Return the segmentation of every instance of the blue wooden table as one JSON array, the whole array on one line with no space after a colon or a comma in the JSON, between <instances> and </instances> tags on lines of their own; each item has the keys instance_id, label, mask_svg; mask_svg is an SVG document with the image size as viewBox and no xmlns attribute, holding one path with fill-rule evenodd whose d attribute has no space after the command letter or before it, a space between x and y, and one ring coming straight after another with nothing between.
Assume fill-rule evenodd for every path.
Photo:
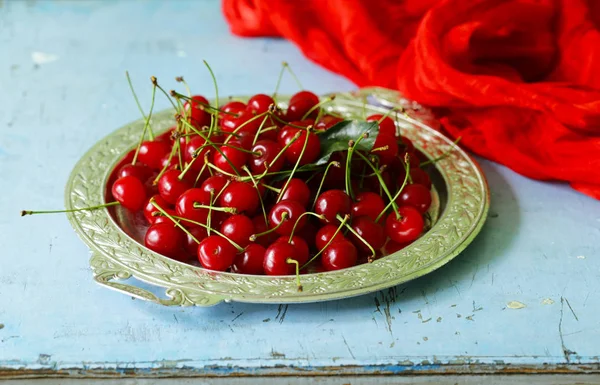
<instances>
[{"instance_id":1,"label":"blue wooden table","mask_svg":"<svg viewBox=\"0 0 600 385\"><path fill-rule=\"evenodd\" d=\"M491 188L491 211L483 231L468 249L447 266L423 278L389 290L352 299L318 304L269 306L231 303L209 308L165 308L101 288L92 281L87 249L74 233L64 215L19 218L20 209L62 208L64 185L73 166L88 148L107 134L139 116L123 74L128 69L146 109L149 104L152 74L169 89L176 87L174 76L183 75L197 93L212 95L212 85L201 59L206 59L215 69L222 94L248 94L273 90L282 60L288 61L307 88L320 93L354 89L353 84L308 62L294 46L282 40L237 38L230 35L216 0L95 2L31 1L0 1L0 244L0 377L35 375L136 375L331 374L422 373L595 372L600 371L600 203L561 185L528 180L497 164L481 161ZM281 92L296 92L296 83L286 77ZM158 109L167 108L167 100L158 97Z\"/></svg>"}]
</instances>

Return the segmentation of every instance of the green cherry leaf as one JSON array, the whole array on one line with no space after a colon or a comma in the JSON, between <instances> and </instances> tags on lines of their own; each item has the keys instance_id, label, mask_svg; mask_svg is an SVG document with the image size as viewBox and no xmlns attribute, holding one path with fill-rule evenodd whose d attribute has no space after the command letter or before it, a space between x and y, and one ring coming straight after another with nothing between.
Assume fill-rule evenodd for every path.
<instances>
[{"instance_id":1,"label":"green cherry leaf","mask_svg":"<svg viewBox=\"0 0 600 385\"><path fill-rule=\"evenodd\" d=\"M373 147L376 138L379 132L379 126L377 122L373 122L354 120L346 120L336 124L319 136L321 147L321 156L312 164L322 165L327 163L332 153L339 151L344 151L348 149L348 144L350 140L355 141L365 133L368 133L368 137L361 140L356 147L357 150L366 151L370 151Z\"/></svg>"}]
</instances>

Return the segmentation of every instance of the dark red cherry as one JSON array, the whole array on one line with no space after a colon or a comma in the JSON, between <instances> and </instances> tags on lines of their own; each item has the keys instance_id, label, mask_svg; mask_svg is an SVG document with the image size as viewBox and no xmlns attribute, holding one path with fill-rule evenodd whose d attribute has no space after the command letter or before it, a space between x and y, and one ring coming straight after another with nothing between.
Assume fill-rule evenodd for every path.
<instances>
[{"instance_id":1,"label":"dark red cherry","mask_svg":"<svg viewBox=\"0 0 600 385\"><path fill-rule=\"evenodd\" d=\"M284 126L279 132L277 138L277 142L283 147L292 140L297 133L299 129L298 127L307 127L315 123L313 119L305 119L307 120L289 122L289 125Z\"/></svg>"},{"instance_id":2,"label":"dark red cherry","mask_svg":"<svg viewBox=\"0 0 600 385\"><path fill-rule=\"evenodd\" d=\"M291 121L300 120L310 111L312 112L306 117L316 118L318 114L318 108L312 108L318 104L318 98L316 104L315 101L309 98L303 98L292 101L291 99L286 112L285 121Z\"/></svg>"},{"instance_id":3,"label":"dark red cherry","mask_svg":"<svg viewBox=\"0 0 600 385\"><path fill-rule=\"evenodd\" d=\"M159 195L155 195L147 201L144 207L144 216L149 223L153 224L157 218L157 216L153 214L160 211L151 203L150 204L150 199L153 199L156 204L161 208L165 210L168 209L172 209L172 206L167 202Z\"/></svg>"},{"instance_id":4,"label":"dark red cherry","mask_svg":"<svg viewBox=\"0 0 600 385\"><path fill-rule=\"evenodd\" d=\"M245 131L250 133L254 135L260 127L264 117L256 117L256 115L250 111L244 110L237 118L225 117L222 121L222 130L226 132L236 132Z\"/></svg>"},{"instance_id":5,"label":"dark red cherry","mask_svg":"<svg viewBox=\"0 0 600 385\"><path fill-rule=\"evenodd\" d=\"M221 225L220 232L226 237L237 244L241 247L244 247L250 244L250 236L254 234L255 232L253 221L248 217L244 215L232 215L225 220Z\"/></svg>"},{"instance_id":6,"label":"dark red cherry","mask_svg":"<svg viewBox=\"0 0 600 385\"><path fill-rule=\"evenodd\" d=\"M319 120L314 126L315 130L320 131L325 131L332 127L336 124L342 121L344 119L329 115L326 115L320 119Z\"/></svg>"},{"instance_id":7,"label":"dark red cherry","mask_svg":"<svg viewBox=\"0 0 600 385\"><path fill-rule=\"evenodd\" d=\"M233 264L237 251L235 247L227 240L220 236L212 235L203 239L198 246L197 252L198 260L203 267L210 270L221 271L225 271Z\"/></svg>"},{"instance_id":8,"label":"dark red cherry","mask_svg":"<svg viewBox=\"0 0 600 385\"><path fill-rule=\"evenodd\" d=\"M414 240L418 238L422 232L424 227L424 222L421 213L415 208L408 206L403 206L398 209L401 218L397 218L395 212L389 214L386 220L386 232L389 237L396 242L401 243L406 243Z\"/></svg>"},{"instance_id":9,"label":"dark red cherry","mask_svg":"<svg viewBox=\"0 0 600 385\"><path fill-rule=\"evenodd\" d=\"M403 151L398 153L398 158L400 158L404 168L406 154L408 154L409 161L409 165L411 168L415 167L419 167L421 161L418 156L415 152L407 152Z\"/></svg>"},{"instance_id":10,"label":"dark red cherry","mask_svg":"<svg viewBox=\"0 0 600 385\"><path fill-rule=\"evenodd\" d=\"M311 194L311 192L307 184L303 180L296 178L292 178L289 182L287 186L280 194L281 196L280 200L291 200L300 203L305 209L308 205Z\"/></svg>"},{"instance_id":11,"label":"dark red cherry","mask_svg":"<svg viewBox=\"0 0 600 385\"><path fill-rule=\"evenodd\" d=\"M424 214L428 210L432 203L432 199L430 191L424 186L420 184L412 184L405 186L400 195L396 200L396 203L403 206L411 206L417 209L420 213Z\"/></svg>"},{"instance_id":12,"label":"dark red cherry","mask_svg":"<svg viewBox=\"0 0 600 385\"><path fill-rule=\"evenodd\" d=\"M278 156L282 149L282 147L276 142L269 140L259 140L252 148L253 153L250 157L250 169L255 174L262 174L265 170L265 164L270 165L269 172L277 172L281 170L285 163L285 156L282 155L278 157L276 161L272 164L273 160Z\"/></svg>"},{"instance_id":13,"label":"dark red cherry","mask_svg":"<svg viewBox=\"0 0 600 385\"><path fill-rule=\"evenodd\" d=\"M205 180L202 184L200 188L207 193L207 195L209 198L211 189L214 193L214 197L215 199L219 196L229 180L229 179L222 175L213 175Z\"/></svg>"},{"instance_id":14,"label":"dark red cherry","mask_svg":"<svg viewBox=\"0 0 600 385\"><path fill-rule=\"evenodd\" d=\"M357 251L354 245L348 241L338 241L331 244L326 248L321 256L321 262L326 271L332 271L352 267L356 264L358 257Z\"/></svg>"},{"instance_id":15,"label":"dark red cherry","mask_svg":"<svg viewBox=\"0 0 600 385\"><path fill-rule=\"evenodd\" d=\"M211 153L217 152L214 148L208 147L203 147L206 145L206 141L200 136L196 135L197 136L192 136L188 143L186 144L183 159L187 163L191 163L194 159L194 154L198 158L194 162L192 166L191 170L198 172L201 170L204 165L204 157L207 152L211 151ZM173 158L178 162L176 154Z\"/></svg>"},{"instance_id":16,"label":"dark red cherry","mask_svg":"<svg viewBox=\"0 0 600 385\"><path fill-rule=\"evenodd\" d=\"M215 166L227 173L232 173L236 172L241 173L241 169L246 163L248 159L248 154L244 152L241 144L236 141L230 141L227 145L220 146L220 152L215 150L213 153L213 162Z\"/></svg>"},{"instance_id":17,"label":"dark red cherry","mask_svg":"<svg viewBox=\"0 0 600 385\"><path fill-rule=\"evenodd\" d=\"M398 145L394 136L382 133L380 133L375 140L373 147L373 149L377 149L377 151L372 151L372 153L378 156L381 164L388 164L392 162L398 153ZM386 148L381 150L380 148Z\"/></svg>"},{"instance_id":18,"label":"dark red cherry","mask_svg":"<svg viewBox=\"0 0 600 385\"><path fill-rule=\"evenodd\" d=\"M264 215L258 215L252 219L254 227L255 234L263 233L267 231L269 227L265 220ZM278 235L274 232L272 232L259 236L255 242L265 247L267 247L271 244L277 239Z\"/></svg>"},{"instance_id":19,"label":"dark red cherry","mask_svg":"<svg viewBox=\"0 0 600 385\"><path fill-rule=\"evenodd\" d=\"M191 184L186 178L180 179L179 178L181 171L177 170L169 170L162 175L158 182L158 189L159 193L168 203L175 204L180 195L190 188L191 188Z\"/></svg>"},{"instance_id":20,"label":"dark red cherry","mask_svg":"<svg viewBox=\"0 0 600 385\"><path fill-rule=\"evenodd\" d=\"M270 105L275 103L273 99L269 96L264 94L257 94L249 99L247 106L247 110L252 112L256 114L260 114L268 111Z\"/></svg>"},{"instance_id":21,"label":"dark red cherry","mask_svg":"<svg viewBox=\"0 0 600 385\"><path fill-rule=\"evenodd\" d=\"M186 101L184 104L184 108L185 114L189 119L190 124L197 128L201 128L205 126L209 126L211 122L211 114L205 110L204 105L209 105L208 101L204 96L196 95L191 97L191 101Z\"/></svg>"},{"instance_id":22,"label":"dark red cherry","mask_svg":"<svg viewBox=\"0 0 600 385\"><path fill-rule=\"evenodd\" d=\"M235 208L238 214L246 212L245 213L251 214L255 212L259 204L259 196L257 191L251 184L237 181L232 181L225 189L219 198L220 207L230 207Z\"/></svg>"},{"instance_id":23,"label":"dark red cherry","mask_svg":"<svg viewBox=\"0 0 600 385\"><path fill-rule=\"evenodd\" d=\"M300 266L304 265L309 259L309 249L308 245L305 240L298 236L294 235L289 242L289 236L282 236L278 238L275 242L282 242L291 244L295 248L296 252L296 257L295 259L299 262Z\"/></svg>"},{"instance_id":24,"label":"dark red cherry","mask_svg":"<svg viewBox=\"0 0 600 385\"><path fill-rule=\"evenodd\" d=\"M312 162L316 160L320 153L320 141L316 134L309 132L307 140L307 131L303 129L300 135L285 151L286 158L291 164L295 164L300 158L299 164L304 165ZM292 140L294 136L301 129L296 129L292 128L287 130L293 131L290 140ZM307 142L305 147L306 140Z\"/></svg>"},{"instance_id":25,"label":"dark red cherry","mask_svg":"<svg viewBox=\"0 0 600 385\"><path fill-rule=\"evenodd\" d=\"M187 229L189 233L195 237L193 239L189 234L185 234L185 240L184 247L187 254L195 259L197 258L197 254L198 244L196 241L197 240L201 242L203 239L207 237L207 231L204 227L198 226L194 226Z\"/></svg>"},{"instance_id":26,"label":"dark red cherry","mask_svg":"<svg viewBox=\"0 0 600 385\"><path fill-rule=\"evenodd\" d=\"M315 240L317 233L317 228L311 221L307 221L301 230L297 230L295 234L306 242L310 250L315 248Z\"/></svg>"},{"instance_id":27,"label":"dark red cherry","mask_svg":"<svg viewBox=\"0 0 600 385\"><path fill-rule=\"evenodd\" d=\"M246 104L242 102L238 101L230 101L221 108L221 110L228 114L222 114L225 116L229 114L232 114L238 115L242 113L246 108Z\"/></svg>"},{"instance_id":28,"label":"dark red cherry","mask_svg":"<svg viewBox=\"0 0 600 385\"><path fill-rule=\"evenodd\" d=\"M132 211L137 211L142 209L146 202L146 190L144 184L137 178L133 176L127 176L117 179L112 186L112 194L115 200L116 200L124 207Z\"/></svg>"},{"instance_id":29,"label":"dark red cherry","mask_svg":"<svg viewBox=\"0 0 600 385\"><path fill-rule=\"evenodd\" d=\"M393 120L389 116L384 118L382 114L375 114L370 116L365 120L379 122L379 133L382 134L395 137L397 134L396 130L396 126Z\"/></svg>"},{"instance_id":30,"label":"dark red cherry","mask_svg":"<svg viewBox=\"0 0 600 385\"><path fill-rule=\"evenodd\" d=\"M232 272L242 274L260 275L264 274L263 262L265 257L266 249L259 244L251 243L246 247L242 253L238 253L235 258L232 267Z\"/></svg>"},{"instance_id":31,"label":"dark red cherry","mask_svg":"<svg viewBox=\"0 0 600 385\"><path fill-rule=\"evenodd\" d=\"M171 258L179 259L182 253L182 249L184 242L184 233L172 223L168 223L156 223L149 227L145 236L145 246L158 253Z\"/></svg>"},{"instance_id":32,"label":"dark red cherry","mask_svg":"<svg viewBox=\"0 0 600 385\"><path fill-rule=\"evenodd\" d=\"M317 95L310 91L304 90L302 90L293 95L290 99L290 103L294 103L298 101L299 100L307 100L311 102L315 105L319 103L319 98Z\"/></svg>"},{"instance_id":33,"label":"dark red cherry","mask_svg":"<svg viewBox=\"0 0 600 385\"><path fill-rule=\"evenodd\" d=\"M288 263L287 259L297 259L296 250L293 245L285 242L275 242L266 249L263 265L264 270L267 275L290 275L295 274L296 266L294 263Z\"/></svg>"},{"instance_id":34,"label":"dark red cherry","mask_svg":"<svg viewBox=\"0 0 600 385\"><path fill-rule=\"evenodd\" d=\"M411 244L410 243L398 243L392 240L389 240L384 247L384 253L385 255L389 255L401 250Z\"/></svg>"},{"instance_id":35,"label":"dark red cherry","mask_svg":"<svg viewBox=\"0 0 600 385\"><path fill-rule=\"evenodd\" d=\"M319 251L323 249L332 238L336 232L338 227L331 224L326 224L318 230L315 238L315 242L316 246ZM333 242L341 241L346 239L343 234L342 229L335 235Z\"/></svg>"},{"instance_id":36,"label":"dark red cherry","mask_svg":"<svg viewBox=\"0 0 600 385\"><path fill-rule=\"evenodd\" d=\"M249 132L242 130L240 130L237 134L236 132L237 137L233 138L230 139L229 144L234 141L240 144L241 148L242 148L249 151L252 148L255 136L255 135Z\"/></svg>"},{"instance_id":37,"label":"dark red cherry","mask_svg":"<svg viewBox=\"0 0 600 385\"><path fill-rule=\"evenodd\" d=\"M193 206L196 204L209 205L208 197L205 191L199 188L191 188L180 195L176 202L175 208L177 215L196 222L205 223L207 222L208 214L208 209L204 208L197 208Z\"/></svg>"},{"instance_id":38,"label":"dark red cherry","mask_svg":"<svg viewBox=\"0 0 600 385\"><path fill-rule=\"evenodd\" d=\"M163 141L146 141L141 144L140 149L138 155L138 160L146 165L152 169L157 170L161 169L162 163L163 158L169 154L171 150L171 146L167 143Z\"/></svg>"},{"instance_id":39,"label":"dark red cherry","mask_svg":"<svg viewBox=\"0 0 600 385\"><path fill-rule=\"evenodd\" d=\"M414 145L411 140L405 137L401 136L399 139L398 143L399 145L399 149L405 152L415 152L415 148Z\"/></svg>"},{"instance_id":40,"label":"dark red cherry","mask_svg":"<svg viewBox=\"0 0 600 385\"><path fill-rule=\"evenodd\" d=\"M343 217L351 212L351 199L344 191L333 189L324 192L317 198L315 206L315 212L325 217L326 222L333 223L339 223L335 216L339 215Z\"/></svg>"},{"instance_id":41,"label":"dark red cherry","mask_svg":"<svg viewBox=\"0 0 600 385\"><path fill-rule=\"evenodd\" d=\"M156 214L155 217L154 221L152 224L164 223L168 223L169 224L174 225L173 220L166 216L160 214ZM177 214L174 209L170 208L163 208L163 209L166 213L172 217L176 215L178 215ZM185 226L185 223L182 224Z\"/></svg>"},{"instance_id":42,"label":"dark red cherry","mask_svg":"<svg viewBox=\"0 0 600 385\"><path fill-rule=\"evenodd\" d=\"M161 134L155 137L155 141L162 141L170 144L173 141L171 137L172 137L172 134L176 131L177 127L175 126L173 126Z\"/></svg>"},{"instance_id":43,"label":"dark red cherry","mask_svg":"<svg viewBox=\"0 0 600 385\"><path fill-rule=\"evenodd\" d=\"M409 172L413 184L419 184L425 186L429 190L431 190L432 184L431 180L428 174L422 169L418 167L412 167ZM404 181L406 174L405 170L400 170L399 173L397 182L400 187ZM409 182L407 180L407 185Z\"/></svg>"},{"instance_id":44,"label":"dark red cherry","mask_svg":"<svg viewBox=\"0 0 600 385\"><path fill-rule=\"evenodd\" d=\"M358 194L357 194L355 198L356 202L352 204L352 215L356 217L363 216L368 216L374 221L380 213L384 210L385 204L383 200L380 195L372 192L363 192Z\"/></svg>"},{"instance_id":45,"label":"dark red cherry","mask_svg":"<svg viewBox=\"0 0 600 385\"><path fill-rule=\"evenodd\" d=\"M305 209L300 203L293 201L281 201L274 205L270 211L269 215L270 227L273 228L277 227L276 232L281 235L290 235L298 218L300 218L296 226L296 230L301 230L307 220L306 216L299 217L305 213ZM287 218L283 219L284 213L287 213Z\"/></svg>"},{"instance_id":46,"label":"dark red cherry","mask_svg":"<svg viewBox=\"0 0 600 385\"><path fill-rule=\"evenodd\" d=\"M129 163L122 166L119 170L117 177L131 176L135 177L144 183L154 174L154 171L147 166L143 164L139 163L133 164Z\"/></svg>"},{"instance_id":47,"label":"dark red cherry","mask_svg":"<svg viewBox=\"0 0 600 385\"><path fill-rule=\"evenodd\" d=\"M376 252L384 246L386 239L385 229L368 216L363 216L361 217L353 218L351 226ZM350 237L357 248L366 253L370 253L369 247L361 240L352 233L350 233Z\"/></svg>"}]
</instances>

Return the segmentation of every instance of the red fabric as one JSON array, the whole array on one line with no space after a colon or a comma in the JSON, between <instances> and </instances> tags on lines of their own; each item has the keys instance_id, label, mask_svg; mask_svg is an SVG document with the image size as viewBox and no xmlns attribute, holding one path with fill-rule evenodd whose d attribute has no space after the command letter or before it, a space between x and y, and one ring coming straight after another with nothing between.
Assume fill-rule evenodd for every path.
<instances>
[{"instance_id":1,"label":"red fabric","mask_svg":"<svg viewBox=\"0 0 600 385\"><path fill-rule=\"evenodd\" d=\"M375 85L398 89L408 97L435 108L449 136L462 137L462 145L480 155L505 165L526 176L537 179L568 181L573 188L600 200L600 0L244 0L223 0L223 10L233 33L242 36L281 36L296 43L307 57L329 69L345 76L360 86Z\"/></svg>"}]
</instances>

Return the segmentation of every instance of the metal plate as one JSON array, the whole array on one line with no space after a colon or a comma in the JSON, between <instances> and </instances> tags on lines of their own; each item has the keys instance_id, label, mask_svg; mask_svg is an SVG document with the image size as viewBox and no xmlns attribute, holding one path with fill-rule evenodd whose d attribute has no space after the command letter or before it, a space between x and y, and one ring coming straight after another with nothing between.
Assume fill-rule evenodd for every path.
<instances>
[{"instance_id":1,"label":"metal plate","mask_svg":"<svg viewBox=\"0 0 600 385\"><path fill-rule=\"evenodd\" d=\"M402 134L412 140L416 148L432 159L450 151L450 155L428 169L436 190L435 220L429 231L408 247L373 262L338 271L301 275L304 291L298 293L294 276L255 276L216 272L172 260L151 251L136 241L140 236L123 225L132 219L123 216L118 209L73 212L67 215L76 232L92 251L90 262L96 282L136 297L165 305L206 306L225 301L260 303L291 303L324 301L360 295L397 285L424 275L444 265L462 251L474 238L480 230L486 218L489 205L489 193L484 174L470 157L434 128L435 120L428 110L411 101L404 100L398 92L379 88L366 88L350 93L339 93L327 108L347 117L362 117L366 114L385 113L389 107L405 107L407 114L398 118L398 127ZM144 122L139 120L117 130L99 142L85 154L75 167L66 186L66 206L68 210L105 203L106 184L112 170L125 153L137 144ZM157 132L166 130L173 125L173 111L164 111L153 116L152 123ZM161 298L146 289L130 285L122 281L131 277L164 288L167 298ZM287 99L281 96L278 100L284 107Z\"/></svg>"}]
</instances>

